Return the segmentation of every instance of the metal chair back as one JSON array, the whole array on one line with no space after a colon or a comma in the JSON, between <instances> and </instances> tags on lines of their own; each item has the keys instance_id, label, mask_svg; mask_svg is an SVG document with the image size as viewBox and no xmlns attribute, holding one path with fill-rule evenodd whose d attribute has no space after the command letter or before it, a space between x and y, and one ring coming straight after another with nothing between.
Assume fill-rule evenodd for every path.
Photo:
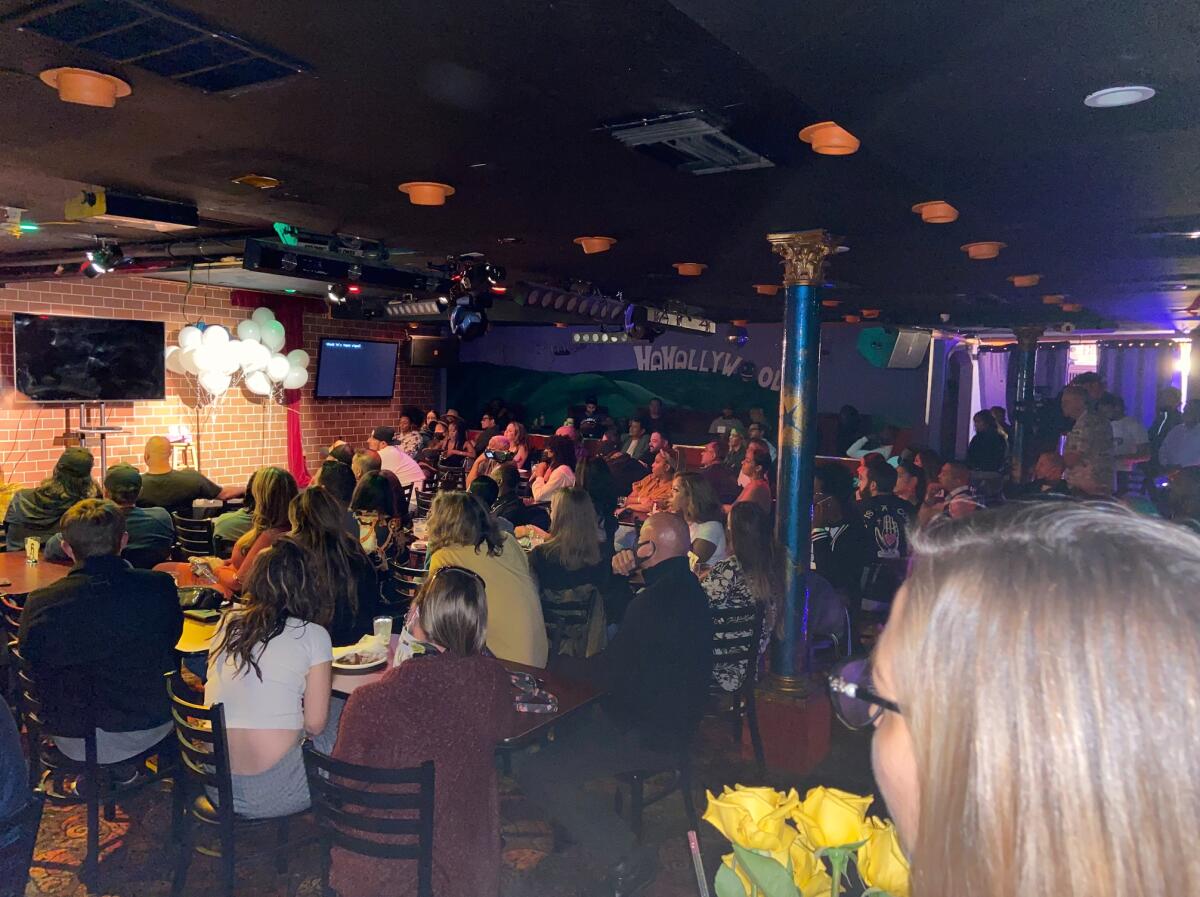
<instances>
[{"instance_id":1,"label":"metal chair back","mask_svg":"<svg viewBox=\"0 0 1200 897\"><path fill-rule=\"evenodd\" d=\"M214 522L213 518L196 519L182 516L178 514L171 514L174 523L178 548L184 557L195 556L215 556L215 548L213 538Z\"/></svg>"}]
</instances>

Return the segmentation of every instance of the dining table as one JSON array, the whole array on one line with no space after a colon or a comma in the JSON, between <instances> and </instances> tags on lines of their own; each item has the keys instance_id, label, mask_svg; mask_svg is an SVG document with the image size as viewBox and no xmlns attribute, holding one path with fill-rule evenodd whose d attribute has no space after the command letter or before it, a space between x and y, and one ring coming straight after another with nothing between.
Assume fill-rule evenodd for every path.
<instances>
[{"instance_id":1,"label":"dining table","mask_svg":"<svg viewBox=\"0 0 1200 897\"><path fill-rule=\"evenodd\" d=\"M28 564L24 550L0 552L0 595L23 596L54 583L68 575L72 569L71 565L54 563L43 559L34 564Z\"/></svg>"},{"instance_id":2,"label":"dining table","mask_svg":"<svg viewBox=\"0 0 1200 897\"><path fill-rule=\"evenodd\" d=\"M207 654L209 643L216 632L217 621L208 622L195 619L189 616L185 612L183 630L175 649L184 655L202 655ZM177 587L204 587L211 588L221 593L228 601L232 596L232 592L219 583L193 573L189 562L166 562L153 567L155 571L169 573L175 581Z\"/></svg>"}]
</instances>

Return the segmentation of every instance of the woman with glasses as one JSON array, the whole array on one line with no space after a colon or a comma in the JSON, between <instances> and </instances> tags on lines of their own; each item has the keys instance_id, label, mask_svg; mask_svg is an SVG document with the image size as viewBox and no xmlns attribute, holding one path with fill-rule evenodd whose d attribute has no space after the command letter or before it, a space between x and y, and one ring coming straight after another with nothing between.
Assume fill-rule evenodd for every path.
<instances>
[{"instance_id":1,"label":"woman with glasses","mask_svg":"<svg viewBox=\"0 0 1200 897\"><path fill-rule=\"evenodd\" d=\"M487 600L491 622L487 636L487 647L499 658L539 667L546 666L548 644L538 591L525 554L513 534L500 531L491 513L475 497L465 492L440 492L434 500L428 520L427 534L429 569L432 574L443 566L459 566L479 574L487 584Z\"/></svg>"},{"instance_id":2,"label":"woman with glasses","mask_svg":"<svg viewBox=\"0 0 1200 897\"><path fill-rule=\"evenodd\" d=\"M435 762L433 862L433 892L444 897L494 897L499 893L500 845L497 778L494 759L495 746L509 730L514 712L510 679L502 665L481 653L488 635L489 613L484 581L472 570L445 565L427 579L415 598L410 626L415 637L432 649L393 668L377 682L357 688L347 701L333 754L336 759L377 768L396 769L416 766L429 759ZM416 894L416 864L410 860L388 861L335 849L331 856L330 884L341 897L375 897L380 894Z\"/></svg>"},{"instance_id":3,"label":"woman with glasses","mask_svg":"<svg viewBox=\"0 0 1200 897\"><path fill-rule=\"evenodd\" d=\"M1200 593L1200 539L1184 530L1113 507L1030 505L929 527L913 536L914 562L874 656L873 681L854 673L832 681L838 713L850 723L874 723L873 764L879 784L912 861L912 893L924 897L1119 897L1200 893L1200 856L1193 845L1200 821L1200 701Z\"/></svg>"}]
</instances>

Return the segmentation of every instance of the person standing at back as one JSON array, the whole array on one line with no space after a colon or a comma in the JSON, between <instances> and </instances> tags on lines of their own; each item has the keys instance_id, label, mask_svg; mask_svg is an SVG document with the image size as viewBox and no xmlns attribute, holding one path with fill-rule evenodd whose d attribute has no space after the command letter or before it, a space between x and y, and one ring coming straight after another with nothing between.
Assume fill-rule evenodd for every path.
<instances>
[{"instance_id":1,"label":"person standing at back","mask_svg":"<svg viewBox=\"0 0 1200 897\"><path fill-rule=\"evenodd\" d=\"M218 499L223 501L244 495L244 487L221 487L191 468L173 469L172 462L173 450L170 442L163 436L152 436L146 443L143 457L148 471L143 475L141 495L138 502L140 506L164 507L169 513L190 516L194 499Z\"/></svg>"},{"instance_id":2,"label":"person standing at back","mask_svg":"<svg viewBox=\"0 0 1200 897\"><path fill-rule=\"evenodd\" d=\"M92 715L96 726L98 758L101 763L117 763L148 750L171 733L171 717L162 676L177 667L175 647L184 626L174 581L167 573L134 569L118 556L128 542L124 515L114 502L89 498L74 505L63 517L63 547L76 564L65 578L30 595L22 613L18 638L25 660L31 665L47 723L65 736L53 739L60 750L74 760L84 761L83 720Z\"/></svg>"},{"instance_id":3,"label":"person standing at back","mask_svg":"<svg viewBox=\"0 0 1200 897\"><path fill-rule=\"evenodd\" d=\"M991 474L1003 473L1008 447L1005 437L1001 434L995 417L988 411L978 411L972 419L977 433L970 441L967 456L967 463L971 470Z\"/></svg>"},{"instance_id":4,"label":"person standing at back","mask_svg":"<svg viewBox=\"0 0 1200 897\"><path fill-rule=\"evenodd\" d=\"M691 542L688 527L677 514L652 514L642 526L637 548L614 556L611 567L616 575L629 576L636 567L642 571L646 584L627 607L621 627L605 649L589 658L557 656L552 668L566 677L586 680L605 694L601 706L559 728L556 740L535 753L520 754L516 774L524 794L547 811L578 844L604 863L612 863L609 894L633 895L656 877L656 853L651 847L639 847L627 822L614 812L611 796L586 788L589 782L639 768L671 768L693 737L707 701L712 669L712 626L707 596L689 569L687 555Z\"/></svg>"},{"instance_id":5,"label":"person standing at back","mask_svg":"<svg viewBox=\"0 0 1200 897\"><path fill-rule=\"evenodd\" d=\"M1074 485L1073 480L1083 466L1090 468L1089 480L1101 485L1107 483L1107 492L1111 494L1114 471L1113 448L1113 433L1110 421L1088 405L1088 393L1081 386L1073 385L1065 388L1062 393L1061 402L1063 414L1074 422L1065 442L1063 454L1067 469L1066 480L1069 485Z\"/></svg>"},{"instance_id":6,"label":"person standing at back","mask_svg":"<svg viewBox=\"0 0 1200 897\"><path fill-rule=\"evenodd\" d=\"M1154 420L1149 430L1152 463L1158 465L1160 446L1170 432L1182 422L1182 415L1180 411L1180 405L1182 401L1180 391L1173 387L1164 387L1158 391L1156 399L1156 411Z\"/></svg>"}]
</instances>

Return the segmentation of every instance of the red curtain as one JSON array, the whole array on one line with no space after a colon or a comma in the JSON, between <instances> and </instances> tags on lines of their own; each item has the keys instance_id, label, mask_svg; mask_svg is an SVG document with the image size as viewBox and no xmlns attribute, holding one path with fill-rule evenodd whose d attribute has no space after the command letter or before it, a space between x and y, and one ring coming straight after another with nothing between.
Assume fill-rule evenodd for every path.
<instances>
[{"instance_id":1,"label":"red curtain","mask_svg":"<svg viewBox=\"0 0 1200 897\"><path fill-rule=\"evenodd\" d=\"M282 296L253 291L233 290L231 296L231 306L252 309L261 306L269 308L285 328L285 342L282 353L304 347L303 316L305 312L316 313L324 310L324 303L304 297ZM301 390L284 390L284 404L286 413L287 463L289 471L295 478L300 489L306 487L312 479L307 468L303 444L301 412Z\"/></svg>"}]
</instances>

